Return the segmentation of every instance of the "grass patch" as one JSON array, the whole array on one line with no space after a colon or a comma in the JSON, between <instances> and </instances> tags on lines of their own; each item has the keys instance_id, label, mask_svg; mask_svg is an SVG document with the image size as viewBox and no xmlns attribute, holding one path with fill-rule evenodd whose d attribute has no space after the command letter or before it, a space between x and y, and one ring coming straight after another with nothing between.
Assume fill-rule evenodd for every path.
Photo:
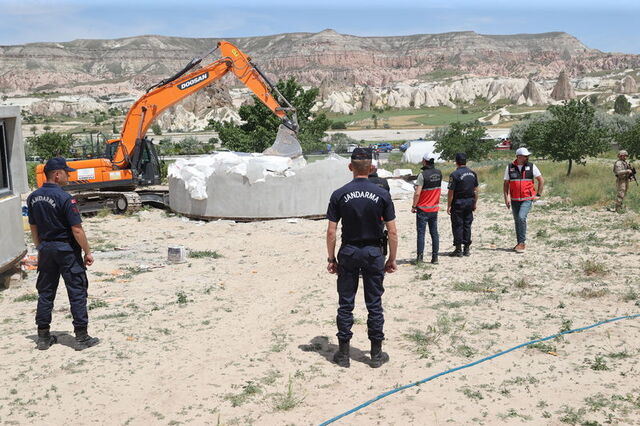
<instances>
[{"instance_id":1,"label":"grass patch","mask_svg":"<svg viewBox=\"0 0 640 426\"><path fill-rule=\"evenodd\" d=\"M484 399L482 394L479 390L474 390L468 387L466 387L461 390L461 392L471 400L480 400Z\"/></svg>"},{"instance_id":2,"label":"grass patch","mask_svg":"<svg viewBox=\"0 0 640 426\"><path fill-rule=\"evenodd\" d=\"M496 291L496 282L490 277L486 276L480 281L458 281L453 284L453 290L458 291L470 292L477 293L491 293Z\"/></svg>"},{"instance_id":3,"label":"grass patch","mask_svg":"<svg viewBox=\"0 0 640 426\"><path fill-rule=\"evenodd\" d=\"M97 299L95 299L91 301L91 302L88 306L88 310L91 310L99 308L108 307L108 306L107 302Z\"/></svg>"},{"instance_id":4,"label":"grass patch","mask_svg":"<svg viewBox=\"0 0 640 426\"><path fill-rule=\"evenodd\" d=\"M300 397L295 394L293 384L293 380L290 376L289 379L286 392L284 393L275 394L273 398L274 403L273 408L277 411L288 411L294 408L300 404L304 399L304 397Z\"/></svg>"},{"instance_id":5,"label":"grass patch","mask_svg":"<svg viewBox=\"0 0 640 426\"><path fill-rule=\"evenodd\" d=\"M481 323L479 326L480 329L488 330L492 330L497 329L501 327L501 323L499 322L495 322L491 323Z\"/></svg>"},{"instance_id":6,"label":"grass patch","mask_svg":"<svg viewBox=\"0 0 640 426\"><path fill-rule=\"evenodd\" d=\"M186 304L190 301L188 298L187 294L183 291L178 291L180 292L176 292L176 303L180 305L184 305Z\"/></svg>"},{"instance_id":7,"label":"grass patch","mask_svg":"<svg viewBox=\"0 0 640 426\"><path fill-rule=\"evenodd\" d=\"M14 299L14 302L28 302L37 301L39 297L37 293L28 293Z\"/></svg>"},{"instance_id":8,"label":"grass patch","mask_svg":"<svg viewBox=\"0 0 640 426\"><path fill-rule=\"evenodd\" d=\"M233 407L238 407L246 403L250 399L255 396L262 393L261 387L252 381L247 381L242 387L240 392L236 394L228 394L224 396L224 399L230 402Z\"/></svg>"},{"instance_id":9,"label":"grass patch","mask_svg":"<svg viewBox=\"0 0 640 426\"><path fill-rule=\"evenodd\" d=\"M536 349L544 353L548 353L552 352L555 353L557 349L555 345L547 342L549 341L545 341L543 342L539 342L531 344L527 346L527 349ZM530 337L530 340L536 340L542 337L538 335L534 335Z\"/></svg>"},{"instance_id":10,"label":"grass patch","mask_svg":"<svg viewBox=\"0 0 640 426\"><path fill-rule=\"evenodd\" d=\"M582 268L584 273L589 276L594 275L603 275L608 272L605 265L601 263L594 260L587 260L582 263Z\"/></svg>"},{"instance_id":11,"label":"grass patch","mask_svg":"<svg viewBox=\"0 0 640 426\"><path fill-rule=\"evenodd\" d=\"M221 257L223 256L221 255L215 251L210 250L194 251L189 250L188 255L189 258L210 258L217 259Z\"/></svg>"},{"instance_id":12,"label":"grass patch","mask_svg":"<svg viewBox=\"0 0 640 426\"><path fill-rule=\"evenodd\" d=\"M605 288L599 288L585 287L576 293L580 297L584 299L593 299L602 297L608 294L609 290Z\"/></svg>"},{"instance_id":13,"label":"grass patch","mask_svg":"<svg viewBox=\"0 0 640 426\"><path fill-rule=\"evenodd\" d=\"M609 370L609 369L603 356L599 355L594 358L594 360L586 359L585 358L585 362L592 370L597 371L605 371Z\"/></svg>"}]
</instances>

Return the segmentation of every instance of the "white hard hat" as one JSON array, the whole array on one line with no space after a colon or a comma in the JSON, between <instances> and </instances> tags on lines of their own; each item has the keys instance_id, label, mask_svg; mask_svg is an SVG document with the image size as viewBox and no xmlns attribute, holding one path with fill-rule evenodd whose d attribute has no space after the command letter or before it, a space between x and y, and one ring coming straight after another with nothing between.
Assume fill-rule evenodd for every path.
<instances>
[{"instance_id":1,"label":"white hard hat","mask_svg":"<svg viewBox=\"0 0 640 426\"><path fill-rule=\"evenodd\" d=\"M529 156L531 155L530 151L526 148L524 147L522 147L516 150L516 154L517 156L521 155L524 156Z\"/></svg>"},{"instance_id":2,"label":"white hard hat","mask_svg":"<svg viewBox=\"0 0 640 426\"><path fill-rule=\"evenodd\" d=\"M422 158L424 158L422 159L428 162L433 158L433 155L430 153L425 153Z\"/></svg>"}]
</instances>

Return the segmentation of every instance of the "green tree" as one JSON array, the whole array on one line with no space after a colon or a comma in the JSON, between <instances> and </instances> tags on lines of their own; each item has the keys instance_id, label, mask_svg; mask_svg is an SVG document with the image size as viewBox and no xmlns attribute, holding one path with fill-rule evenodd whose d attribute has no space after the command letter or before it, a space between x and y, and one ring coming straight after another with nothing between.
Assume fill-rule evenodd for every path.
<instances>
[{"instance_id":1,"label":"green tree","mask_svg":"<svg viewBox=\"0 0 640 426\"><path fill-rule=\"evenodd\" d=\"M40 135L27 138L27 141L35 155L40 157L45 160L53 157L62 156L69 156L71 152L72 147L76 141L72 135L53 132L46 132Z\"/></svg>"},{"instance_id":2,"label":"green tree","mask_svg":"<svg viewBox=\"0 0 640 426\"><path fill-rule=\"evenodd\" d=\"M210 119L209 125L217 131L223 147L234 151L249 152L261 152L272 145L275 140L278 128L281 123L281 119L271 112L259 99L254 96L254 105L242 105L238 112L245 124L239 125L228 122L224 124ZM285 81L279 81L276 85L278 89L287 100L296 108L299 127L298 138L301 144L303 151L307 152L322 149L323 145L322 138L326 130L330 127L331 123L323 113L317 114L311 112L319 92L317 88L306 90L292 78Z\"/></svg>"},{"instance_id":3,"label":"green tree","mask_svg":"<svg viewBox=\"0 0 640 426\"><path fill-rule=\"evenodd\" d=\"M547 157L554 161L568 161L567 177L571 172L573 162L584 165L588 156L595 156L605 151L610 146L607 140L608 132L604 129L598 127L595 118L595 108L586 101L572 100L561 105L553 105L548 108L551 118L546 121L533 122L524 132L523 141L537 156Z\"/></svg>"},{"instance_id":4,"label":"green tree","mask_svg":"<svg viewBox=\"0 0 640 426\"><path fill-rule=\"evenodd\" d=\"M337 153L347 153L349 144L357 144L358 142L344 133L336 133L331 136L329 142L333 147L333 151Z\"/></svg>"},{"instance_id":5,"label":"green tree","mask_svg":"<svg viewBox=\"0 0 640 426\"><path fill-rule=\"evenodd\" d=\"M640 158L640 118L637 118L632 126L626 131L620 134L616 138L621 149L627 150L631 158Z\"/></svg>"},{"instance_id":6,"label":"green tree","mask_svg":"<svg viewBox=\"0 0 640 426\"><path fill-rule=\"evenodd\" d=\"M159 136L162 135L162 131L160 126L159 123L155 122L151 125L151 129L155 135Z\"/></svg>"},{"instance_id":7,"label":"green tree","mask_svg":"<svg viewBox=\"0 0 640 426\"><path fill-rule=\"evenodd\" d=\"M620 95L616 97L614 104L614 111L616 114L625 115L629 115L631 111L631 105L629 101L627 99L625 95Z\"/></svg>"},{"instance_id":8,"label":"green tree","mask_svg":"<svg viewBox=\"0 0 640 426\"><path fill-rule=\"evenodd\" d=\"M446 131L440 131L441 135L436 139L435 150L444 160L453 160L457 152L465 152L469 160L477 161L487 157L493 149L494 141L482 139L486 136L486 129L478 123L467 123L455 122L450 124Z\"/></svg>"}]
</instances>

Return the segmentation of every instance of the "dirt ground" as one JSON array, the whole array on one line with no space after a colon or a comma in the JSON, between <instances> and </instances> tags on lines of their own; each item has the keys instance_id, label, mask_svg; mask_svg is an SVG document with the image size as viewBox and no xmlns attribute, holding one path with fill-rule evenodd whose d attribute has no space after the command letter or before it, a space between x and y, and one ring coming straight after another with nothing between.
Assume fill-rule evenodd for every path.
<instances>
[{"instance_id":1,"label":"dirt ground","mask_svg":"<svg viewBox=\"0 0 640 426\"><path fill-rule=\"evenodd\" d=\"M342 369L328 361L336 348L335 319L337 300L335 277L325 272L325 221L285 220L251 223L192 221L153 209L131 215L87 218L84 225L96 252L94 266L89 269L91 333L103 340L100 345L82 352L74 351L69 305L61 284L51 329L61 342L45 352L35 350L35 272L0 294L0 424L266 424L318 424L388 390L495 353L534 338L628 314L640 314L640 222L637 215L536 205L529 216L529 241L526 255L509 251L515 244L512 217L496 198L482 196L476 216L471 258L441 257L440 265L415 265L415 227L409 200L396 201L400 235L399 272L386 276L384 302L389 363L376 370L367 365L366 310L361 292L357 298L351 369ZM621 321L535 345L392 395L340 420L337 424L423 425L458 424L640 424L640 319ZM184 264L166 264L167 246L181 244L194 251ZM450 223L446 212L440 212L441 251L451 251Z\"/></svg>"}]
</instances>

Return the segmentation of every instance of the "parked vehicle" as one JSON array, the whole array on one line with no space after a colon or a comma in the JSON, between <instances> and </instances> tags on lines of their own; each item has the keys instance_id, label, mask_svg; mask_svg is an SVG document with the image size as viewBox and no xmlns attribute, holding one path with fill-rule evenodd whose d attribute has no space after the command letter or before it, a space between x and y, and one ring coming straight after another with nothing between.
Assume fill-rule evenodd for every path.
<instances>
[{"instance_id":1,"label":"parked vehicle","mask_svg":"<svg viewBox=\"0 0 640 426\"><path fill-rule=\"evenodd\" d=\"M501 139L499 143L495 145L495 148L498 150L510 150L512 145L511 141L512 140L503 138L504 139Z\"/></svg>"},{"instance_id":2,"label":"parked vehicle","mask_svg":"<svg viewBox=\"0 0 640 426\"><path fill-rule=\"evenodd\" d=\"M380 143L376 145L376 148L378 152L384 152L382 153L391 152L393 149L393 145L389 143Z\"/></svg>"}]
</instances>

